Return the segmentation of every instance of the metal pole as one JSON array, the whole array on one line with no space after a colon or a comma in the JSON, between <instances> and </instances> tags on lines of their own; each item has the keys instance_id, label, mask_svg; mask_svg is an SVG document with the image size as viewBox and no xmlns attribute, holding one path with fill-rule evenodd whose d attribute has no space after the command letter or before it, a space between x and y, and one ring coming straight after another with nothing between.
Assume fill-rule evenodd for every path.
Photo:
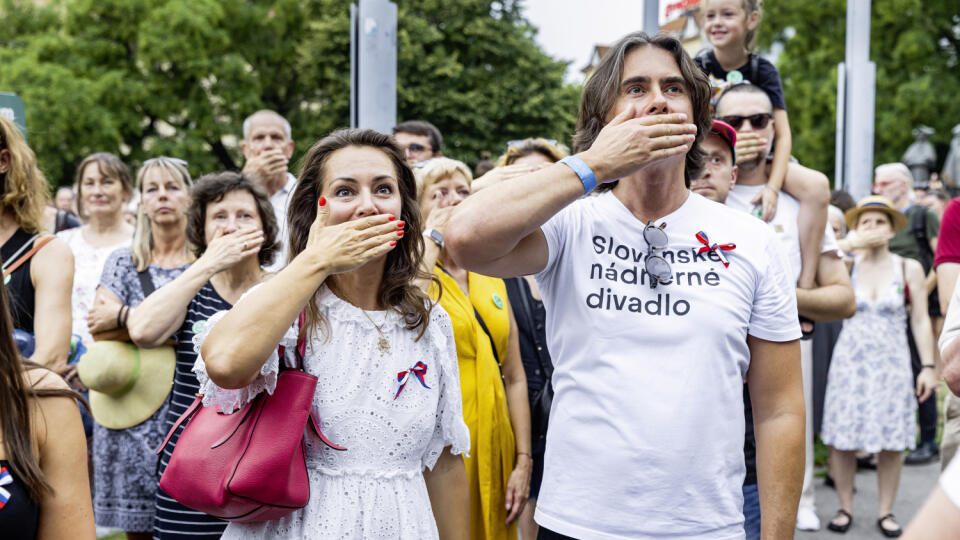
<instances>
[{"instance_id":1,"label":"metal pole","mask_svg":"<svg viewBox=\"0 0 960 540\"><path fill-rule=\"evenodd\" d=\"M845 190L844 167L844 149L846 102L846 65L842 62L837 65L837 87L836 110L835 156L834 183L835 189L841 190Z\"/></svg>"},{"instance_id":2,"label":"metal pole","mask_svg":"<svg viewBox=\"0 0 960 540\"><path fill-rule=\"evenodd\" d=\"M644 0L643 23L643 31L647 34L652 36L659 33L659 0Z\"/></svg>"},{"instance_id":3,"label":"metal pole","mask_svg":"<svg viewBox=\"0 0 960 540\"><path fill-rule=\"evenodd\" d=\"M359 0L359 4L351 7L351 126L371 129L389 134L396 123L397 99L397 21L398 13L396 4L387 0Z\"/></svg>"},{"instance_id":4,"label":"metal pole","mask_svg":"<svg viewBox=\"0 0 960 540\"><path fill-rule=\"evenodd\" d=\"M870 0L850 0L847 4L847 24L845 70L845 112L843 183L846 189L856 200L869 194L872 183L873 169L876 65L869 61L871 6Z\"/></svg>"}]
</instances>

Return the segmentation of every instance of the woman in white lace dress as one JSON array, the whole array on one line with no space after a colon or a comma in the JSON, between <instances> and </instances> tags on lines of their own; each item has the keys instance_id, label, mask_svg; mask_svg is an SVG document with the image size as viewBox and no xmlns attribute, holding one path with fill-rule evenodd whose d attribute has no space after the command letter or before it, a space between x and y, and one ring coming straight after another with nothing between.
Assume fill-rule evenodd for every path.
<instances>
[{"instance_id":1,"label":"woman in white lace dress","mask_svg":"<svg viewBox=\"0 0 960 540\"><path fill-rule=\"evenodd\" d=\"M333 451L311 436L306 439L311 498L307 506L275 521L252 524L230 523L223 539L284 538L335 538L392 539L467 538L469 523L467 479L462 456L470 447L469 432L463 421L455 343L449 317L414 285L423 251L414 179L401 151L388 136L369 130L343 130L322 139L308 152L289 210L291 261L280 273L250 291L229 311L214 315L196 340L201 353L195 368L207 404L234 410L263 390L274 390L278 369L277 344L293 352L300 331L306 336L305 369L319 378L313 406L327 436L347 451ZM303 310L307 316L304 329L292 324Z\"/></svg>"},{"instance_id":2,"label":"woman in white lace dress","mask_svg":"<svg viewBox=\"0 0 960 540\"><path fill-rule=\"evenodd\" d=\"M88 345L93 341L87 322L87 315L94 302L96 291L105 262L114 250L131 245L134 228L123 219L123 207L133 194L133 185L130 170L118 157L110 153L100 152L87 157L79 164L76 181L78 210L89 218L88 223L80 227L62 231L56 234L67 243L74 255L75 267L72 296L72 332Z\"/></svg>"}]
</instances>

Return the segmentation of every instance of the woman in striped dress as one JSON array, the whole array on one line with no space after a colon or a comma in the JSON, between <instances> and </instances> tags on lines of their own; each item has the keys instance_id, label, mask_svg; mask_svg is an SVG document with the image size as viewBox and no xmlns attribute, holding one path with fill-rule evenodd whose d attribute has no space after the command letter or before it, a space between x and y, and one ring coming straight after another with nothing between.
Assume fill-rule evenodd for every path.
<instances>
[{"instance_id":1,"label":"woman in striped dress","mask_svg":"<svg viewBox=\"0 0 960 540\"><path fill-rule=\"evenodd\" d=\"M169 409L165 419L165 430L169 430L194 399L200 388L197 379L191 370L196 359L193 337L201 333L207 320L216 312L227 310L251 287L262 281L265 272L260 267L271 263L276 252L277 223L267 194L240 173L227 172L205 176L197 180L193 190L193 202L188 214L187 237L199 259L179 277L154 293L131 316L128 325L131 338L142 347L156 347L172 339L176 342L176 368ZM161 539L184 538L220 538L227 523L211 516L185 507L158 489L153 537ZM164 471L180 434L178 430L165 446L160 457L160 475Z\"/></svg>"}]
</instances>

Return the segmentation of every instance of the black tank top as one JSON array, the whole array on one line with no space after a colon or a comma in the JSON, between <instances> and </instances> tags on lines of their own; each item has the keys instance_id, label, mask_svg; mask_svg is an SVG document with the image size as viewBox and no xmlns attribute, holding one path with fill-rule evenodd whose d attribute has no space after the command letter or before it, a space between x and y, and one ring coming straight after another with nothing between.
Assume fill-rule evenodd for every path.
<instances>
[{"instance_id":1,"label":"black tank top","mask_svg":"<svg viewBox=\"0 0 960 540\"><path fill-rule=\"evenodd\" d=\"M34 540L37 534L39 515L39 505L29 497L28 493L14 474L6 460L0 460L0 530L4 539L13 540Z\"/></svg>"},{"instance_id":2,"label":"black tank top","mask_svg":"<svg viewBox=\"0 0 960 540\"><path fill-rule=\"evenodd\" d=\"M13 321L14 328L34 333L34 325L35 291L31 276L31 265L33 258L31 258L14 271L8 278L4 280L7 289L9 305ZM17 259L32 248L34 236L21 228L17 230L14 234L0 249L4 266L10 266Z\"/></svg>"}]
</instances>

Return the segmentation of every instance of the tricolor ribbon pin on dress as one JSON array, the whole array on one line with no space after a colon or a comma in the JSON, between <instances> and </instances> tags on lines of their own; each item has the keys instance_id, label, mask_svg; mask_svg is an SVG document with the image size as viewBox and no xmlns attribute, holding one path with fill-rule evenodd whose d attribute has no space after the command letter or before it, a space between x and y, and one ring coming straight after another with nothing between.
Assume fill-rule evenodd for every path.
<instances>
[{"instance_id":1,"label":"tricolor ribbon pin on dress","mask_svg":"<svg viewBox=\"0 0 960 540\"><path fill-rule=\"evenodd\" d=\"M13 479L7 468L0 468L0 486L3 486L8 485L13 483ZM4 507L9 500L11 493L5 489L0 487L0 510Z\"/></svg>"},{"instance_id":2,"label":"tricolor ribbon pin on dress","mask_svg":"<svg viewBox=\"0 0 960 540\"><path fill-rule=\"evenodd\" d=\"M700 230L696 235L697 240L704 245L704 246L699 249L698 253L710 252L711 251L716 252L721 260L725 267L729 267L729 263L723 251L733 250L737 247L734 243L720 244L715 243L711 244L706 233Z\"/></svg>"},{"instance_id":3,"label":"tricolor ribbon pin on dress","mask_svg":"<svg viewBox=\"0 0 960 540\"><path fill-rule=\"evenodd\" d=\"M411 374L418 380L423 387L429 389L430 387L425 384L424 377L427 371L427 365L421 361L418 361L413 367L405 371L400 372L397 377L399 386L394 398L395 401L409 380Z\"/></svg>"}]
</instances>

